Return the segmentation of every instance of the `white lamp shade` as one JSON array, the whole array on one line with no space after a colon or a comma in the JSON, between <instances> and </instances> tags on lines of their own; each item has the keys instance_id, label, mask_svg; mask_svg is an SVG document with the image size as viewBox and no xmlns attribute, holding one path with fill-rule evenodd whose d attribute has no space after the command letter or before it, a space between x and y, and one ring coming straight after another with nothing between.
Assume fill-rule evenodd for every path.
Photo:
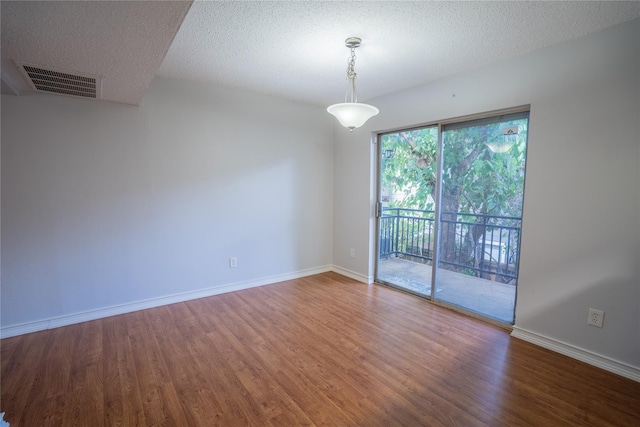
<instances>
[{"instance_id":1,"label":"white lamp shade","mask_svg":"<svg viewBox=\"0 0 640 427\"><path fill-rule=\"evenodd\" d=\"M378 108L372 106L367 104L349 102L347 103L340 103L329 106L327 110L330 114L334 115L343 126L350 129L361 127L368 119L378 114L379 112Z\"/></svg>"},{"instance_id":2,"label":"white lamp shade","mask_svg":"<svg viewBox=\"0 0 640 427\"><path fill-rule=\"evenodd\" d=\"M497 142L493 141L495 142L485 142L485 145L492 151L496 153L505 153L511 149L511 148L514 144L514 142Z\"/></svg>"}]
</instances>

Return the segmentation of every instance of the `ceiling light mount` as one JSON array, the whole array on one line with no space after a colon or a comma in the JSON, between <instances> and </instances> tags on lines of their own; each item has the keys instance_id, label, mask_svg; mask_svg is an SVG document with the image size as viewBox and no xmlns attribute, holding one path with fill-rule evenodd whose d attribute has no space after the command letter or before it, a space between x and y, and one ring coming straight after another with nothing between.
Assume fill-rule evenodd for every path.
<instances>
[{"instance_id":1,"label":"ceiling light mount","mask_svg":"<svg viewBox=\"0 0 640 427\"><path fill-rule=\"evenodd\" d=\"M345 97L345 102L332 105L327 108L328 112L336 117L340 123L351 131L355 128L362 126L368 119L378 114L379 110L375 107L367 104L358 103L355 82L356 77L355 68L355 49L361 45L361 39L357 37L350 37L345 40L345 46L350 49L350 56L348 60L347 75L347 91Z\"/></svg>"},{"instance_id":2,"label":"ceiling light mount","mask_svg":"<svg viewBox=\"0 0 640 427\"><path fill-rule=\"evenodd\" d=\"M349 48L350 49L354 49L360 46L361 44L361 39L357 37L350 37L345 40L345 46Z\"/></svg>"}]
</instances>

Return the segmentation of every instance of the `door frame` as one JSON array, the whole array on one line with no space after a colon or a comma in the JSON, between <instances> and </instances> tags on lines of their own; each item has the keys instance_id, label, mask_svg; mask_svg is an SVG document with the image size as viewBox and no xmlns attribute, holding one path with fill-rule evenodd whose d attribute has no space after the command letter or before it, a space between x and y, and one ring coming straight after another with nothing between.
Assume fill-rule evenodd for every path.
<instances>
[{"instance_id":1,"label":"door frame","mask_svg":"<svg viewBox=\"0 0 640 427\"><path fill-rule=\"evenodd\" d=\"M518 106L494 110L440 120L404 127L399 127L376 132L373 133L372 143L376 145L375 152L374 173L372 173L375 197L374 208L374 246L375 251L373 255L374 270L374 282L400 289L426 299L432 303L463 313L472 317L481 319L511 331L513 325L498 320L433 297L435 296L438 272L437 264L439 259L440 243L440 225L442 181L443 141L443 126L506 115L528 112L530 121L531 104L525 104ZM379 280L379 263L381 246L380 237L380 221L382 209L382 195L381 176L382 148L381 139L384 135L421 129L436 126L438 130L438 138L436 150L436 161L437 175L435 192L436 196L435 204L434 239L434 246L431 277L431 288L430 297L409 290L405 290L388 283ZM517 282L516 285L514 307L514 325L516 316L515 309L517 305ZM527 153L530 128L529 125L527 135ZM523 201L526 181L526 172L523 187ZM520 260L521 242L518 248L518 258Z\"/></svg>"}]
</instances>

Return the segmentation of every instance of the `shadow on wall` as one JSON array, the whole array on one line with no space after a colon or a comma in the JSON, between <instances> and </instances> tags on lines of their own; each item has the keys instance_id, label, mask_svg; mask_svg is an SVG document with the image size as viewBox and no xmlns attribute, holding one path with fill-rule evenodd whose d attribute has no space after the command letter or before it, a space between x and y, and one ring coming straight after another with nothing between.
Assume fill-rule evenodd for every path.
<instances>
[{"instance_id":1,"label":"shadow on wall","mask_svg":"<svg viewBox=\"0 0 640 427\"><path fill-rule=\"evenodd\" d=\"M622 277L613 277L593 279L586 285L579 287L575 286L569 291L562 291L562 284L577 280L566 272L565 278L551 272L533 282L526 282L530 288L542 283L557 283L558 292L552 292L547 285L544 298L537 294L534 304L516 310L516 329L513 334L517 336L517 329L538 335L542 338L554 340L561 346L569 346L580 352L585 352L640 370L640 295L638 278ZM587 323L590 307L604 312L604 321L602 329ZM526 292L520 283L518 301L526 299Z\"/></svg>"}]
</instances>

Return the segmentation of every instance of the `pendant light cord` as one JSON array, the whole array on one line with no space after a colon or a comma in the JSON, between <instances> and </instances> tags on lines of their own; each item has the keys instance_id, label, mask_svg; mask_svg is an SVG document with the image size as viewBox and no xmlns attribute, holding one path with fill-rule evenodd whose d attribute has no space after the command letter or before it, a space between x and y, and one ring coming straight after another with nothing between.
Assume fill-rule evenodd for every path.
<instances>
[{"instance_id":1,"label":"pendant light cord","mask_svg":"<svg viewBox=\"0 0 640 427\"><path fill-rule=\"evenodd\" d=\"M347 77L348 83L347 87L347 91L345 95L345 102L357 103L357 95L355 82L356 74L354 69L356 56L354 46L351 49L351 55L349 59L348 58Z\"/></svg>"}]
</instances>

